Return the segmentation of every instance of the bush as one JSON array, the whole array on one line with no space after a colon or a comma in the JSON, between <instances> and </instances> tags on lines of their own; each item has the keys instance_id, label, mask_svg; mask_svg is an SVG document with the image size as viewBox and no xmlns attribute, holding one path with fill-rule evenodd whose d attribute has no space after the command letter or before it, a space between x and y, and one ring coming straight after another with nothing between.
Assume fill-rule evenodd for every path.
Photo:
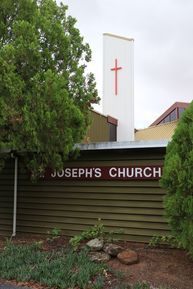
<instances>
[{"instance_id":1,"label":"bush","mask_svg":"<svg viewBox=\"0 0 193 289\"><path fill-rule=\"evenodd\" d=\"M164 206L165 210L173 236L175 237L181 247L188 251L193 258L193 103L191 103L184 113L177 127L172 139L167 148L164 166L163 176L160 183L163 188L166 189L167 193L164 200Z\"/></svg>"}]
</instances>

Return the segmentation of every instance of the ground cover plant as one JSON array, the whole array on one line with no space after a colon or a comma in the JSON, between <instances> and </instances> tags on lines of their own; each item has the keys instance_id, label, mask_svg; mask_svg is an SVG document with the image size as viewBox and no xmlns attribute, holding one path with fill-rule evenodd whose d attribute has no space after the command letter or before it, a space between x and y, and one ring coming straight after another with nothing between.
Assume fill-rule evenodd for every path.
<instances>
[{"instance_id":1,"label":"ground cover plant","mask_svg":"<svg viewBox=\"0 0 193 289\"><path fill-rule=\"evenodd\" d=\"M103 273L107 265L92 262L88 257L88 250L81 250L79 253L72 250L61 249L52 251L42 251L40 243L34 243L30 245L14 245L10 243L6 246L4 250L0 255L0 274L1 278L10 280L14 279L17 281L21 282L33 281L50 287L63 288L85 288L90 284L91 288L96 289L103 285Z\"/></svg>"},{"instance_id":2,"label":"ground cover plant","mask_svg":"<svg viewBox=\"0 0 193 289\"><path fill-rule=\"evenodd\" d=\"M69 288L92 289L100 289L104 288L119 289L151 289L150 285L141 281L133 285L129 285L124 279L124 274L109 267L103 263L96 263L91 261L88 256L89 250L84 248L82 251L75 251L70 248L60 248L56 250L42 250L42 242L35 242L31 244L22 244L16 245L8 241L0 255L0 278L5 280L15 280L18 282L34 282L52 288L61 288L65 289ZM55 240L55 238L51 239L47 239L51 242ZM161 287L157 289L166 289Z\"/></svg>"}]
</instances>

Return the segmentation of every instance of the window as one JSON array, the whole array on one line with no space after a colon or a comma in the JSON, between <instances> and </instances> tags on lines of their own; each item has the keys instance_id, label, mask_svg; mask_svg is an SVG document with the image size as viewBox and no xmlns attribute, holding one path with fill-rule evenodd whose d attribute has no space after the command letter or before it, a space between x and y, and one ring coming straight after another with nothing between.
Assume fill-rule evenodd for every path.
<instances>
[{"instance_id":1,"label":"window","mask_svg":"<svg viewBox=\"0 0 193 289\"><path fill-rule=\"evenodd\" d=\"M176 109L174 110L170 113L170 121L173 121L177 119L177 116Z\"/></svg>"},{"instance_id":2,"label":"window","mask_svg":"<svg viewBox=\"0 0 193 289\"><path fill-rule=\"evenodd\" d=\"M179 114L179 118L180 118L185 109L186 108L178 108Z\"/></svg>"},{"instance_id":3,"label":"window","mask_svg":"<svg viewBox=\"0 0 193 289\"><path fill-rule=\"evenodd\" d=\"M117 126L113 124L109 123L109 141L117 141Z\"/></svg>"},{"instance_id":4,"label":"window","mask_svg":"<svg viewBox=\"0 0 193 289\"><path fill-rule=\"evenodd\" d=\"M170 122L170 115L168 115L168 116L164 118L164 122L166 123Z\"/></svg>"}]
</instances>

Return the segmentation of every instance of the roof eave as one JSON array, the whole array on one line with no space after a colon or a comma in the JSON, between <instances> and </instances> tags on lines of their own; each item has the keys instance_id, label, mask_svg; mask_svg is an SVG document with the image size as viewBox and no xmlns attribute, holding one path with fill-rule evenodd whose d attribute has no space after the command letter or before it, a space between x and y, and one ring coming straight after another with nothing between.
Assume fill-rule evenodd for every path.
<instances>
[{"instance_id":1,"label":"roof eave","mask_svg":"<svg viewBox=\"0 0 193 289\"><path fill-rule=\"evenodd\" d=\"M81 150L81 151L90 150L110 150L129 149L139 149L158 148L166 148L169 141L168 139L164 139L166 140L150 141L134 141L114 142L102 142L86 144L79 144L75 146Z\"/></svg>"}]
</instances>

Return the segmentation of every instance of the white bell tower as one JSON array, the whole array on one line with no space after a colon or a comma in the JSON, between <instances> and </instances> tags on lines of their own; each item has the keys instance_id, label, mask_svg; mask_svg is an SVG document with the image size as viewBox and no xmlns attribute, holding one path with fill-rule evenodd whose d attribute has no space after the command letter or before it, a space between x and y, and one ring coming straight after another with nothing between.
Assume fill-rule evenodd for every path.
<instances>
[{"instance_id":1,"label":"white bell tower","mask_svg":"<svg viewBox=\"0 0 193 289\"><path fill-rule=\"evenodd\" d=\"M103 36L103 113L106 115L110 115L118 119L117 136L117 141L134 141L134 41L135 40L106 33Z\"/></svg>"}]
</instances>

